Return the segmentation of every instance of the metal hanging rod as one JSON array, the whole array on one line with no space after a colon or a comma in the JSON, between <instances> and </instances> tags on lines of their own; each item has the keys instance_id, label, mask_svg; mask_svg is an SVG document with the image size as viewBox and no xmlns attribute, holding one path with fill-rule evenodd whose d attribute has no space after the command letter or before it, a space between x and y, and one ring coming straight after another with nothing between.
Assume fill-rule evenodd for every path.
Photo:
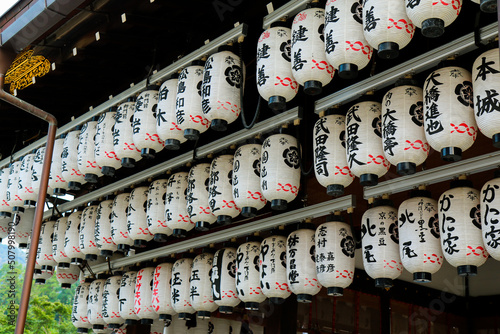
<instances>
[{"instance_id":1,"label":"metal hanging rod","mask_svg":"<svg viewBox=\"0 0 500 334\"><path fill-rule=\"evenodd\" d=\"M217 51L217 48L230 42L236 42L240 36L247 36L248 26L245 24L239 24L233 29L201 47L161 70L151 76L149 82L160 82L164 81L179 70L189 65L192 61L200 59L204 56L208 56ZM76 126L84 123L93 117L124 101L129 97L137 94L146 87L147 80L145 79L122 92L70 122L61 127L57 131L56 136L66 133ZM33 150L45 145L48 137L43 137L30 145L14 153L17 158L29 153ZM0 161L0 168L7 166L10 162L10 156Z\"/></svg>"},{"instance_id":2,"label":"metal hanging rod","mask_svg":"<svg viewBox=\"0 0 500 334\"><path fill-rule=\"evenodd\" d=\"M111 261L111 268L115 269L126 266L132 265L139 262L151 260L160 257L165 257L171 254L177 254L187 251L192 248L199 248L210 244L223 242L235 237L249 236L254 232L268 230L283 225L302 220L306 218L314 218L324 216L335 211L343 211L349 208L354 208L356 204L356 198L352 195L348 195L337 199L332 200L273 216L236 226L230 226L220 231L186 240L141 253ZM108 270L108 264L104 263L90 267L94 273L104 272Z\"/></svg>"},{"instance_id":3,"label":"metal hanging rod","mask_svg":"<svg viewBox=\"0 0 500 334\"><path fill-rule=\"evenodd\" d=\"M292 0L287 3L276 10L272 11L271 13L264 17L263 22L263 29L268 29L272 23L277 21L284 17L291 17L296 15L297 13L306 8L307 4L311 2L311 0Z\"/></svg>"},{"instance_id":4,"label":"metal hanging rod","mask_svg":"<svg viewBox=\"0 0 500 334\"><path fill-rule=\"evenodd\" d=\"M394 84L398 79L403 78L406 74L419 73L432 68L436 66L440 61L445 60L448 56L464 54L477 49L474 39L474 33L470 33L453 41L412 59L406 62L345 88L315 102L315 112L318 113L336 105L345 104L358 98L369 91L382 89ZM498 23L495 22L485 27L480 29L481 41L493 40L498 34Z\"/></svg>"},{"instance_id":5,"label":"metal hanging rod","mask_svg":"<svg viewBox=\"0 0 500 334\"><path fill-rule=\"evenodd\" d=\"M58 206L60 212L68 211L91 201L138 183L167 171L184 165L193 160L193 150L173 158L123 179L76 198L71 201ZM198 148L196 151L196 156L203 157L211 153L216 153L234 144L238 144L243 142L247 139L255 137L256 135L263 134L270 132L283 124L291 122L299 117L299 107L294 108L258 123L251 130L244 129ZM50 218L52 214L52 210L47 210L44 214L44 219Z\"/></svg>"},{"instance_id":6,"label":"metal hanging rod","mask_svg":"<svg viewBox=\"0 0 500 334\"><path fill-rule=\"evenodd\" d=\"M444 165L434 168L416 173L416 174L400 177L390 180L381 182L376 186L364 188L364 198L378 197L384 194L392 194L410 190L422 185L427 185L449 180L462 174L474 174L500 167L500 151L495 152L475 157L465 160Z\"/></svg>"}]
</instances>

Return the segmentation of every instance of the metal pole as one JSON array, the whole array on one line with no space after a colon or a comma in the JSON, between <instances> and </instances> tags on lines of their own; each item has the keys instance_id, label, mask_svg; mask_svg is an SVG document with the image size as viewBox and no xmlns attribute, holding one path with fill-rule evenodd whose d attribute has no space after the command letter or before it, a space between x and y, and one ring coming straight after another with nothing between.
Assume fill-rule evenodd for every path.
<instances>
[{"instance_id":1,"label":"metal pole","mask_svg":"<svg viewBox=\"0 0 500 334\"><path fill-rule=\"evenodd\" d=\"M7 64L8 60L12 61L12 58L8 56L6 50L0 48L0 70L3 70L0 74L0 99L9 103L31 114L48 122L49 124L47 141L42 173L41 180L40 191L38 196L31 238L30 248L26 268L16 326L15 334L23 334L24 331L30 296L37 251L44 209L44 205L46 197L53 150L56 135L57 125L57 121L54 116L4 91L5 74L11 62Z\"/></svg>"}]
</instances>

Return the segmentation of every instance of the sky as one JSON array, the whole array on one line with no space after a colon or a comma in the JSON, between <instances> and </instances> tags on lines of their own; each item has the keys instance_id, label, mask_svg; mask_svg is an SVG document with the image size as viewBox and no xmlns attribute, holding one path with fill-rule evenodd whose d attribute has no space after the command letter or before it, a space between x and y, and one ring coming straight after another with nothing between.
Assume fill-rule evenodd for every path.
<instances>
[{"instance_id":1,"label":"sky","mask_svg":"<svg viewBox=\"0 0 500 334\"><path fill-rule=\"evenodd\" d=\"M9 9L16 3L20 0L0 0L0 17Z\"/></svg>"}]
</instances>

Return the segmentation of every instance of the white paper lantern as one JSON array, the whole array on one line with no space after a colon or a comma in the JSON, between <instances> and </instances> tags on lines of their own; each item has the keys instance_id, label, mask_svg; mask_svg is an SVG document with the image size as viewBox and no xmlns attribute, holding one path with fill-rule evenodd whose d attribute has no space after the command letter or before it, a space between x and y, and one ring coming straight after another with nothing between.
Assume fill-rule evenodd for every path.
<instances>
[{"instance_id":1,"label":"white paper lantern","mask_svg":"<svg viewBox=\"0 0 500 334\"><path fill-rule=\"evenodd\" d=\"M85 254L82 253L80 247L80 228L83 208L77 208L74 212L69 215L67 222L67 227L65 235L64 251L70 259L71 264L75 264L79 265L83 264L83 260L85 259Z\"/></svg>"},{"instance_id":2,"label":"white paper lantern","mask_svg":"<svg viewBox=\"0 0 500 334\"><path fill-rule=\"evenodd\" d=\"M0 216L3 217L11 217L12 208L9 204L7 198L7 187L9 178L10 168L6 167L0 170Z\"/></svg>"},{"instance_id":3,"label":"white paper lantern","mask_svg":"<svg viewBox=\"0 0 500 334\"><path fill-rule=\"evenodd\" d=\"M446 161L456 161L461 159L462 152L470 148L476 139L477 133L477 127L473 110L473 97L471 73L464 69L459 67L445 67L432 72L425 81L424 88L424 123L427 141L433 149L441 153L442 159Z\"/></svg>"},{"instance_id":4,"label":"white paper lantern","mask_svg":"<svg viewBox=\"0 0 500 334\"><path fill-rule=\"evenodd\" d=\"M87 315L89 290L91 282L90 280L87 280L76 287L73 304L71 318L73 324L77 329L77 333L86 333L93 326L89 323Z\"/></svg>"},{"instance_id":5,"label":"white paper lantern","mask_svg":"<svg viewBox=\"0 0 500 334\"><path fill-rule=\"evenodd\" d=\"M65 139L63 143L63 150L61 156L61 174L63 178L68 184L68 189L79 191L82 184L86 183L83 173L79 170L78 161L78 152L79 138L82 126L78 126L72 131L68 132ZM35 172L34 167L32 172L36 173ZM37 175L36 177L41 177Z\"/></svg>"},{"instance_id":6,"label":"white paper lantern","mask_svg":"<svg viewBox=\"0 0 500 334\"><path fill-rule=\"evenodd\" d=\"M101 115L97 123L95 139L95 151L94 151L96 163L102 167L102 174L109 176L113 176L116 170L122 167L120 158L116 154L113 139L113 127L115 123L117 107L111 107L109 110Z\"/></svg>"},{"instance_id":7,"label":"white paper lantern","mask_svg":"<svg viewBox=\"0 0 500 334\"><path fill-rule=\"evenodd\" d=\"M172 316L176 314L171 302L171 288L172 268L173 264L166 262L159 265L155 268L154 275L152 295L152 305L153 309L158 315L160 320L168 321L172 321Z\"/></svg>"},{"instance_id":8,"label":"white paper lantern","mask_svg":"<svg viewBox=\"0 0 500 334\"><path fill-rule=\"evenodd\" d=\"M21 166L22 162L21 161L17 161L10 164L9 175L6 192L7 201L13 212L18 211L23 211L24 201L18 196L19 186L19 175L21 170Z\"/></svg>"},{"instance_id":9,"label":"white paper lantern","mask_svg":"<svg viewBox=\"0 0 500 334\"><path fill-rule=\"evenodd\" d=\"M263 240L261 244L260 257L260 273L261 275L260 284L263 294L270 299L273 303L280 304L291 295L291 292L287 281L286 258L286 250L287 238L279 233L274 233L273 235Z\"/></svg>"},{"instance_id":10,"label":"white paper lantern","mask_svg":"<svg viewBox=\"0 0 500 334\"><path fill-rule=\"evenodd\" d=\"M240 303L240 299L238 297L235 281L236 271L236 249L232 247L225 247L217 251L214 256L211 275L212 290L215 304L219 306L219 313L232 314L234 307Z\"/></svg>"},{"instance_id":11,"label":"white paper lantern","mask_svg":"<svg viewBox=\"0 0 500 334\"><path fill-rule=\"evenodd\" d=\"M55 222L52 243L52 253L54 261L58 264L58 268L69 268L71 260L67 255L64 250L65 246L65 235L68 225L68 217L61 217Z\"/></svg>"},{"instance_id":12,"label":"white paper lantern","mask_svg":"<svg viewBox=\"0 0 500 334\"><path fill-rule=\"evenodd\" d=\"M190 219L195 225L197 230L202 231L208 230L209 226L216 221L216 217L212 213L208 204L210 172L210 163L201 163L192 167L189 172L187 181L188 183L186 193L186 209Z\"/></svg>"},{"instance_id":13,"label":"white paper lantern","mask_svg":"<svg viewBox=\"0 0 500 334\"><path fill-rule=\"evenodd\" d=\"M79 135L78 156L77 160L78 164L78 168L85 176L85 180L91 183L95 183L98 181L98 177L102 176L101 166L98 165L95 159L95 138L99 116L93 116L91 120L84 124Z\"/></svg>"},{"instance_id":14,"label":"white paper lantern","mask_svg":"<svg viewBox=\"0 0 500 334\"><path fill-rule=\"evenodd\" d=\"M52 250L52 242L53 238L54 228L55 221L48 221L42 224L40 234L37 255L36 260L41 267L42 272L49 271L53 271L56 264L53 257Z\"/></svg>"},{"instance_id":15,"label":"white paper lantern","mask_svg":"<svg viewBox=\"0 0 500 334\"><path fill-rule=\"evenodd\" d=\"M34 281L35 285L44 285L48 279L49 279L53 276L54 272L54 270L48 271L42 271L40 268L39 271L35 271L34 274Z\"/></svg>"},{"instance_id":16,"label":"white paper lantern","mask_svg":"<svg viewBox=\"0 0 500 334\"><path fill-rule=\"evenodd\" d=\"M389 90L384 96L382 104L382 140L385 157L391 164L397 166L397 172L401 175L407 175L416 173L416 167L422 164L426 159L429 153L430 146L427 142L423 125L423 96L422 89L416 86L402 85Z\"/></svg>"},{"instance_id":17,"label":"white paper lantern","mask_svg":"<svg viewBox=\"0 0 500 334\"><path fill-rule=\"evenodd\" d=\"M485 183L481 190L480 203L481 220L483 241L486 250L492 258L500 261L500 231L497 225L500 221L500 171L495 171L495 178Z\"/></svg>"},{"instance_id":18,"label":"white paper lantern","mask_svg":"<svg viewBox=\"0 0 500 334\"><path fill-rule=\"evenodd\" d=\"M137 272L135 289L134 306L134 311L137 316L141 319L141 324L152 324L155 319L158 319L158 316L154 310L152 306L152 298L153 282L155 267L147 267L142 269Z\"/></svg>"},{"instance_id":19,"label":"white paper lantern","mask_svg":"<svg viewBox=\"0 0 500 334\"><path fill-rule=\"evenodd\" d=\"M352 173L359 178L361 186L372 186L377 184L379 178L386 174L390 167L390 163L384 157L381 128L381 105L379 102L367 101L358 103L353 106L348 110L346 118L346 130L347 134L346 147L346 153L348 165Z\"/></svg>"},{"instance_id":20,"label":"white paper lantern","mask_svg":"<svg viewBox=\"0 0 500 334\"><path fill-rule=\"evenodd\" d=\"M9 235L9 222L10 224L12 220L11 218L6 216L2 216L1 218L0 216L0 241L5 238Z\"/></svg>"},{"instance_id":21,"label":"white paper lantern","mask_svg":"<svg viewBox=\"0 0 500 334\"><path fill-rule=\"evenodd\" d=\"M409 18L414 25L422 30L422 34L426 37L434 38L441 36L444 32L444 28L453 23L460 13L462 6L462 0L456 0L449 2L441 2L430 0L422 0L418 1L406 0L406 12Z\"/></svg>"},{"instance_id":22,"label":"white paper lantern","mask_svg":"<svg viewBox=\"0 0 500 334\"><path fill-rule=\"evenodd\" d=\"M291 29L285 26L284 22L276 22L268 29L263 32L258 40L257 51L257 69L256 78L258 91L261 97L267 101L270 108L275 111L284 110L287 102L293 99L298 92L299 86L293 75L291 68Z\"/></svg>"},{"instance_id":23,"label":"white paper lantern","mask_svg":"<svg viewBox=\"0 0 500 334\"><path fill-rule=\"evenodd\" d=\"M393 280L399 277L403 271L403 267L399 253L398 221L397 210L392 207L392 202L388 200L382 200L363 214L361 226L363 259L364 268L368 275L375 280L375 286L382 288L390 288L393 284Z\"/></svg>"},{"instance_id":24,"label":"white paper lantern","mask_svg":"<svg viewBox=\"0 0 500 334\"><path fill-rule=\"evenodd\" d=\"M178 150L181 144L187 140L184 136L184 132L182 131L177 123L176 112L176 95L178 82L177 75L175 77L165 81L160 87L157 111L157 132L161 140L165 141L165 148L171 150Z\"/></svg>"},{"instance_id":25,"label":"white paper lantern","mask_svg":"<svg viewBox=\"0 0 500 334\"><path fill-rule=\"evenodd\" d=\"M95 261L100 253L96 243L95 234L95 224L97 216L97 211L99 202L91 202L91 204L83 210L81 221L79 238L80 240L79 246L82 253L85 254L85 259L89 261Z\"/></svg>"},{"instance_id":26,"label":"white paper lantern","mask_svg":"<svg viewBox=\"0 0 500 334\"><path fill-rule=\"evenodd\" d=\"M160 151L164 148L164 143L157 134L156 125L156 115L158 100L158 85L147 86L139 95L135 104L135 109L133 121L133 141L136 147L141 150L142 157L149 159L153 159L156 153Z\"/></svg>"},{"instance_id":27,"label":"white paper lantern","mask_svg":"<svg viewBox=\"0 0 500 334\"><path fill-rule=\"evenodd\" d=\"M383 1L375 0L365 0L363 7L363 15L362 13L364 36L368 43L374 48L378 50L378 56L383 59L393 59L397 57L400 49L404 48L410 42L414 35L415 27L411 20L408 17L405 8L405 2L397 0L387 0Z\"/></svg>"},{"instance_id":28,"label":"white paper lantern","mask_svg":"<svg viewBox=\"0 0 500 334\"><path fill-rule=\"evenodd\" d=\"M495 13L497 10L497 2L494 0L470 0L475 3L480 4L480 10L486 13Z\"/></svg>"},{"instance_id":29,"label":"white paper lantern","mask_svg":"<svg viewBox=\"0 0 500 334\"><path fill-rule=\"evenodd\" d=\"M189 66L183 69L179 75L176 100L176 120L178 125L184 132L184 137L189 140L194 140L198 139L200 134L206 131L211 123L204 117L201 101L201 89L204 67L202 66L203 62L195 61L192 66Z\"/></svg>"},{"instance_id":30,"label":"white paper lantern","mask_svg":"<svg viewBox=\"0 0 500 334\"><path fill-rule=\"evenodd\" d=\"M50 169L50 174L48 184L49 188L53 189L54 195L65 195L68 188L68 182L63 178L62 173L62 155L64 147L64 143L66 135L64 134L59 138L55 140Z\"/></svg>"},{"instance_id":31,"label":"white paper lantern","mask_svg":"<svg viewBox=\"0 0 500 334\"><path fill-rule=\"evenodd\" d=\"M32 187L33 193L26 197L25 196L25 200L29 200L32 205L36 204L40 190L44 159L45 157L46 147L41 147L36 151L34 159L32 171L33 171L32 176ZM47 187L47 195L52 195L54 190L50 187ZM49 180L50 182L50 175Z\"/></svg>"},{"instance_id":32,"label":"white paper lantern","mask_svg":"<svg viewBox=\"0 0 500 334\"><path fill-rule=\"evenodd\" d=\"M80 268L76 265L70 265L69 268L64 268L58 267L57 269L56 276L57 280L61 286L62 289L70 289L72 284L78 281L79 276L80 272Z\"/></svg>"},{"instance_id":33,"label":"white paper lantern","mask_svg":"<svg viewBox=\"0 0 500 334\"><path fill-rule=\"evenodd\" d=\"M247 238L247 242L239 246L237 250L236 271L236 287L239 297L245 304L245 308L248 310L259 310L259 304L267 298L263 293L260 284L260 274L259 263L261 240L260 238L252 236Z\"/></svg>"},{"instance_id":34,"label":"white paper lantern","mask_svg":"<svg viewBox=\"0 0 500 334\"><path fill-rule=\"evenodd\" d=\"M231 47L222 46L217 53L211 55L207 60L205 64L201 91L203 115L211 122L211 129L218 131L226 131L228 124L232 123L238 118L241 111L241 101L240 97L243 89L244 79L244 71L241 66L242 62L239 56L230 51Z\"/></svg>"},{"instance_id":35,"label":"white paper lantern","mask_svg":"<svg viewBox=\"0 0 500 334\"><path fill-rule=\"evenodd\" d=\"M302 225L288 236L286 249L287 253L287 281L290 289L297 297L297 302L307 303L311 303L314 297L321 289L321 285L318 280L316 272L315 253L315 236L314 225L306 223Z\"/></svg>"},{"instance_id":36,"label":"white paper lantern","mask_svg":"<svg viewBox=\"0 0 500 334\"><path fill-rule=\"evenodd\" d=\"M105 283L103 289L103 295L102 314L104 322L108 325L109 328L118 328L124 323L124 319L120 316L120 299L119 301L120 288L122 277L115 274L115 276L108 277Z\"/></svg>"},{"instance_id":37,"label":"white paper lantern","mask_svg":"<svg viewBox=\"0 0 500 334\"><path fill-rule=\"evenodd\" d=\"M112 214L114 199L114 195L108 195L105 200L100 202L97 209L95 225L95 242L100 253L100 255L108 257L112 256L117 249L117 247L112 238L111 231L111 224Z\"/></svg>"},{"instance_id":38,"label":"white paper lantern","mask_svg":"<svg viewBox=\"0 0 500 334\"><path fill-rule=\"evenodd\" d=\"M321 117L315 124L314 129L314 139L313 143L314 153L314 166L316 178L321 185L327 188L327 194L331 196L340 196L344 194L344 188L350 185L354 181L354 176L349 169L345 152L345 138L346 134L345 127L345 116L342 115L330 114L334 110L328 110L325 116Z\"/></svg>"},{"instance_id":39,"label":"white paper lantern","mask_svg":"<svg viewBox=\"0 0 500 334\"><path fill-rule=\"evenodd\" d=\"M13 220L15 227L15 239L20 249L27 249L29 240L32 230L35 212L35 208L27 208L22 212L17 212L14 217Z\"/></svg>"},{"instance_id":40,"label":"white paper lantern","mask_svg":"<svg viewBox=\"0 0 500 334\"><path fill-rule=\"evenodd\" d=\"M194 223L191 221L187 212L187 203L186 196L188 183L187 182L188 172L179 172L172 175L169 179L167 185L165 204L165 217L167 226L173 231L173 235L177 237L185 237L187 232L194 228Z\"/></svg>"},{"instance_id":41,"label":"white paper lantern","mask_svg":"<svg viewBox=\"0 0 500 334\"><path fill-rule=\"evenodd\" d=\"M300 85L304 86L304 92L309 95L316 95L321 93L323 87L331 81L335 73L333 66L328 63L325 52L325 45L323 32L325 21L325 10L322 8L317 8L319 3L312 3L312 7L299 12L295 17L292 26L291 51L292 59L291 64L293 76Z\"/></svg>"},{"instance_id":42,"label":"white paper lantern","mask_svg":"<svg viewBox=\"0 0 500 334\"><path fill-rule=\"evenodd\" d=\"M293 136L285 134L276 134L268 137L264 142L262 147L261 168L261 185L262 193L267 200L271 202L271 208L275 210L285 210L288 203L292 201L297 197L300 185L300 159L297 141Z\"/></svg>"},{"instance_id":43,"label":"white paper lantern","mask_svg":"<svg viewBox=\"0 0 500 334\"><path fill-rule=\"evenodd\" d=\"M167 241L168 236L172 235L172 230L166 225L165 208L165 204L167 185L168 179L160 179L152 182L149 187L147 199L147 221L149 230L154 236L154 240L160 242Z\"/></svg>"},{"instance_id":44,"label":"white paper lantern","mask_svg":"<svg viewBox=\"0 0 500 334\"><path fill-rule=\"evenodd\" d=\"M256 216L257 211L263 208L267 202L262 193L260 185L261 144L248 144L239 147L235 152L233 166L232 185L233 197L235 205L241 209L241 215L245 217L252 217Z\"/></svg>"},{"instance_id":45,"label":"white paper lantern","mask_svg":"<svg viewBox=\"0 0 500 334\"><path fill-rule=\"evenodd\" d=\"M130 194L128 189L126 189L125 192L116 196L113 202L111 221L111 232L112 240L117 246L117 250L122 251L128 251L134 243L133 239L129 236L127 219Z\"/></svg>"},{"instance_id":46,"label":"white paper lantern","mask_svg":"<svg viewBox=\"0 0 500 334\"><path fill-rule=\"evenodd\" d=\"M148 186L142 186L132 190L129 200L127 218L127 227L129 236L134 242L134 247L146 247L147 242L153 239L153 236L148 228L147 217L146 213L147 209L147 204Z\"/></svg>"},{"instance_id":47,"label":"white paper lantern","mask_svg":"<svg viewBox=\"0 0 500 334\"><path fill-rule=\"evenodd\" d=\"M121 281L119 292L120 315L125 321L126 325L132 324L136 324L139 319L134 310L134 302L135 290L137 271L128 271L123 274Z\"/></svg>"},{"instance_id":48,"label":"white paper lantern","mask_svg":"<svg viewBox=\"0 0 500 334\"><path fill-rule=\"evenodd\" d=\"M173 308L179 315L179 319L186 320L191 319L195 311L191 304L191 291L190 287L191 269L193 263L193 259L185 257L176 261L172 267L171 286L171 304Z\"/></svg>"},{"instance_id":49,"label":"white paper lantern","mask_svg":"<svg viewBox=\"0 0 500 334\"><path fill-rule=\"evenodd\" d=\"M90 284L88 301L88 305L87 314L88 320L92 325L93 330L103 330L105 323L102 316L102 303L103 299L102 297L105 279L100 278L95 280Z\"/></svg>"},{"instance_id":50,"label":"white paper lantern","mask_svg":"<svg viewBox=\"0 0 500 334\"><path fill-rule=\"evenodd\" d=\"M210 279L210 275L213 263L213 254L210 248L194 258L191 270L190 283L190 301L193 308L197 313L198 319L208 319L211 317L211 313L217 310L218 306L214 303L212 289L212 285Z\"/></svg>"},{"instance_id":51,"label":"white paper lantern","mask_svg":"<svg viewBox=\"0 0 500 334\"><path fill-rule=\"evenodd\" d=\"M457 271L460 276L475 276L477 273L477 268L486 262L488 255L483 239L481 228L480 197L479 191L473 188L471 182L467 180L456 180L451 183L451 189L444 192L439 199L439 214L441 226L441 245L445 259L453 266L457 267Z\"/></svg>"},{"instance_id":52,"label":"white paper lantern","mask_svg":"<svg viewBox=\"0 0 500 334\"><path fill-rule=\"evenodd\" d=\"M133 123L136 97L129 97L126 102L119 105L115 117L115 123L113 129L113 138L114 150L117 156L121 161L122 167L131 168L135 166L135 162L142 159L141 152L133 142Z\"/></svg>"},{"instance_id":53,"label":"white paper lantern","mask_svg":"<svg viewBox=\"0 0 500 334\"><path fill-rule=\"evenodd\" d=\"M356 245L350 225L344 222L342 216L336 215L332 215L327 218L326 223L322 224L317 228L315 233L316 247L316 271L318 280L321 285L327 288L327 294L331 296L343 296L343 290L351 284L354 278L355 262L354 258Z\"/></svg>"},{"instance_id":54,"label":"white paper lantern","mask_svg":"<svg viewBox=\"0 0 500 334\"><path fill-rule=\"evenodd\" d=\"M423 191L414 191L411 198L402 202L398 210L399 222L399 243L400 255L404 268L413 274L413 281L421 283L430 282L432 279L432 275L440 269L443 262L443 256L440 239L437 201L429 197L431 192Z\"/></svg>"},{"instance_id":55,"label":"white paper lantern","mask_svg":"<svg viewBox=\"0 0 500 334\"><path fill-rule=\"evenodd\" d=\"M235 203L233 196L232 182L233 172L233 167L234 155L221 155L212 160L210 171L210 178L208 203L211 211L217 218L217 223L221 225L226 225L231 223L233 218L237 217L241 210Z\"/></svg>"},{"instance_id":56,"label":"white paper lantern","mask_svg":"<svg viewBox=\"0 0 500 334\"><path fill-rule=\"evenodd\" d=\"M493 146L500 148L500 106L497 96L500 89L500 68L499 49L495 48L485 52L478 57L473 64L472 71L474 99L474 113L478 128L487 137L493 139Z\"/></svg>"},{"instance_id":57,"label":"white paper lantern","mask_svg":"<svg viewBox=\"0 0 500 334\"><path fill-rule=\"evenodd\" d=\"M25 155L22 160L20 172L19 177L19 182L18 195L23 201L24 207L30 207L35 205L37 200L33 201L30 200L39 194L33 194L32 182L33 166L36 153L36 150L33 150L32 153Z\"/></svg>"},{"instance_id":58,"label":"white paper lantern","mask_svg":"<svg viewBox=\"0 0 500 334\"><path fill-rule=\"evenodd\" d=\"M337 70L340 77L346 79L352 79L357 77L358 71L366 67L370 61L373 53L373 48L369 45L364 36L362 22L363 0L329 0L326 5L325 12L325 21L324 36L325 42L326 60Z\"/></svg>"}]
</instances>

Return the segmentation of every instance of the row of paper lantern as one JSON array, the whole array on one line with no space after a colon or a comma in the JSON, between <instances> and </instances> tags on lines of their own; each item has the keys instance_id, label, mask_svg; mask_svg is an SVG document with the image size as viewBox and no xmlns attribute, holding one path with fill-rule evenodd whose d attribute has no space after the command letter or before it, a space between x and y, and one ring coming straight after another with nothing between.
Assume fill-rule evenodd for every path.
<instances>
[{"instance_id":1,"label":"row of paper lantern","mask_svg":"<svg viewBox=\"0 0 500 334\"><path fill-rule=\"evenodd\" d=\"M443 160L450 161L460 160L463 151L471 147L477 136L478 129L486 136L493 139L494 146L500 147L500 118L495 110L497 103L495 87L500 83L499 49L492 49L480 55L474 63L472 76L467 70L457 67L445 67L433 72L427 77L423 89L413 85L404 84L387 91L382 102L368 101L357 103L348 110L346 117L336 114L335 109L330 109L316 123L314 129L314 155L315 173L319 182L328 189L329 194L338 196L343 193L343 188L351 184L355 176L359 177L362 185L368 186L377 184L378 178L386 174L392 164L396 166L399 174L406 175L415 173L417 167L425 161L431 147L441 153Z\"/></svg>"},{"instance_id":2,"label":"row of paper lantern","mask_svg":"<svg viewBox=\"0 0 500 334\"><path fill-rule=\"evenodd\" d=\"M258 41L257 54L257 85L260 95L267 101L272 109L280 110L285 108L285 104L297 94L299 85L303 86L306 94L315 95L321 92L323 86L327 85L332 79L336 69L342 78L353 78L357 76L357 71L367 66L373 54L373 49L377 49L380 58L396 58L399 51L411 41L415 32L415 25L420 28L425 36L437 37L444 32L444 27L450 25L458 16L462 7L462 0L444 1L438 2L430 0L387 0L383 1L369 0L328 0L325 9L319 7L319 2L313 1L309 8L300 12L295 16L291 30L282 22L275 23L262 33ZM496 11L496 2L488 0L484 0L480 8Z\"/></svg>"},{"instance_id":3,"label":"row of paper lantern","mask_svg":"<svg viewBox=\"0 0 500 334\"><path fill-rule=\"evenodd\" d=\"M268 298L277 303L295 293L299 302L310 302L323 286L327 288L329 295L340 296L353 281L356 243L349 224L345 223L339 214L327 217L327 222L317 227L310 223L300 224L297 230L285 237L280 229L262 241L254 235L238 247L227 244L220 250L206 249L196 257L190 252L173 263L166 262L154 267L149 267L136 271L130 271L102 282L105 303L101 306L105 315L120 314L116 317L104 316L102 322L119 326L125 321L131 323L136 319L148 324L157 319L167 320L177 313L180 319L190 319L196 311L199 318L206 319L217 309L222 313L232 313L234 307L243 301L247 310L258 310L259 304ZM413 274L414 280L418 282L430 282L433 273L439 270L443 262L443 257L458 270L459 275L476 275L478 266L485 262L489 254L500 261L499 239L497 229L499 211L491 207L498 204L496 193L500 186L500 177L485 184L480 193L472 187L469 181L463 179L452 181L452 188L441 195L439 201L433 200L425 190L414 191L413 196L395 209L389 200L381 200L364 213L361 225L363 261L367 274L374 279L376 286L386 288L392 286L392 280L400 276L404 267Z\"/></svg>"}]
</instances>

